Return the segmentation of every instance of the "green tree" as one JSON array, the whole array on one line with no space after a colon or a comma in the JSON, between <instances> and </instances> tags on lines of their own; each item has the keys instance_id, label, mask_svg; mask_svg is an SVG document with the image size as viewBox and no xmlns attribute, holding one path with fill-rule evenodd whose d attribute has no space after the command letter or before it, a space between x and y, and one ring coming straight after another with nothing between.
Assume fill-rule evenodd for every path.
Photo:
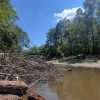
<instances>
[{"instance_id":1,"label":"green tree","mask_svg":"<svg viewBox=\"0 0 100 100\"><path fill-rule=\"evenodd\" d=\"M49 56L56 57L54 56L58 57L58 54L61 58L61 56L76 55L81 53L87 54L91 53L92 54L96 53L100 53L100 0L85 0L83 4L83 7L84 9L79 8L76 12L76 15L74 19L72 20L65 20L67 19L60 20L54 28L49 30L49 32L47 34L46 51Z\"/></svg>"},{"instance_id":2,"label":"green tree","mask_svg":"<svg viewBox=\"0 0 100 100\"><path fill-rule=\"evenodd\" d=\"M37 46L33 46L33 47L29 49L29 53L38 54L39 52L39 50Z\"/></svg>"},{"instance_id":3,"label":"green tree","mask_svg":"<svg viewBox=\"0 0 100 100\"><path fill-rule=\"evenodd\" d=\"M13 8L10 2L10 0L1 0L0 3L0 50L5 51L18 51L23 50L20 48L24 47L28 47L29 45L29 39L27 33L23 31L20 27L15 24L15 21L18 20L18 17L15 10ZM20 50L17 50L18 49Z\"/></svg>"}]
</instances>

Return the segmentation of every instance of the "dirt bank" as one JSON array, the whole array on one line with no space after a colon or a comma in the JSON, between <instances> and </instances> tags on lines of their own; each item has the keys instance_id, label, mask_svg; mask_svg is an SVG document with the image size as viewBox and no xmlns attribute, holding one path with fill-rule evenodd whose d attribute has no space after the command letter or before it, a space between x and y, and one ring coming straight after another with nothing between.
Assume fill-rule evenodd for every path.
<instances>
[{"instance_id":1,"label":"dirt bank","mask_svg":"<svg viewBox=\"0 0 100 100\"><path fill-rule=\"evenodd\" d=\"M100 55L96 55L94 56L89 55L89 56L84 57L86 58L80 58L70 57L56 60L48 61L48 63L53 63L51 64L57 65L61 67L79 67L92 68L100 68Z\"/></svg>"},{"instance_id":2,"label":"dirt bank","mask_svg":"<svg viewBox=\"0 0 100 100\"><path fill-rule=\"evenodd\" d=\"M65 63L61 63L53 61L52 60L52 64L57 65L61 67L63 66L64 67L79 67L92 68L100 68L100 61L96 63L79 63L71 64Z\"/></svg>"}]
</instances>

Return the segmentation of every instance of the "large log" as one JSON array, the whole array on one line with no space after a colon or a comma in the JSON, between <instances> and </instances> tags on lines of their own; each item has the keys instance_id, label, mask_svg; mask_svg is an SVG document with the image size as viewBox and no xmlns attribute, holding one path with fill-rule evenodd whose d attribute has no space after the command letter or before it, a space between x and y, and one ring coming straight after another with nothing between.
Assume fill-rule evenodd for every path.
<instances>
[{"instance_id":1,"label":"large log","mask_svg":"<svg viewBox=\"0 0 100 100\"><path fill-rule=\"evenodd\" d=\"M22 100L22 97L20 97L16 95L0 95L0 100Z\"/></svg>"},{"instance_id":2,"label":"large log","mask_svg":"<svg viewBox=\"0 0 100 100\"><path fill-rule=\"evenodd\" d=\"M24 82L16 81L0 81L0 94L11 94L21 96L25 94L28 88L28 87Z\"/></svg>"}]
</instances>

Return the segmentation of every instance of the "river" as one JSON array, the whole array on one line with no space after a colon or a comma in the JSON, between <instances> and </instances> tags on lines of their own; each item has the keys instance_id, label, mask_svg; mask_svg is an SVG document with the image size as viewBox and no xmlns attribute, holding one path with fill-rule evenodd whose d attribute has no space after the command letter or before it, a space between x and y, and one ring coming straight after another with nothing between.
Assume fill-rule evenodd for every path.
<instances>
[{"instance_id":1,"label":"river","mask_svg":"<svg viewBox=\"0 0 100 100\"><path fill-rule=\"evenodd\" d=\"M51 85L47 83L43 83L35 84L36 85L32 87L32 90L36 92L42 96L47 100L100 100L100 70L96 69L92 69L76 68L78 69L74 69L71 71L66 71L64 70L62 71L63 77L60 78L58 83L57 83L53 85Z\"/></svg>"}]
</instances>

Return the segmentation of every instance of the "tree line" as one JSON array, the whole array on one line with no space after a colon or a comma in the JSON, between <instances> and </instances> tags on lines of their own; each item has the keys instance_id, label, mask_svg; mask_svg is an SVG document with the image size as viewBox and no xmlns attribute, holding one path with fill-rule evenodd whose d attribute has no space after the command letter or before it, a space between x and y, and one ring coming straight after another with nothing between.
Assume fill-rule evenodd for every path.
<instances>
[{"instance_id":1,"label":"tree line","mask_svg":"<svg viewBox=\"0 0 100 100\"><path fill-rule=\"evenodd\" d=\"M91 54L100 53L100 0L85 0L83 4L83 9L79 8L77 9L75 18L71 20L66 19L60 20L54 28L50 29L47 33L47 39L46 43L43 49L43 45L42 48L42 52L44 52L47 57L61 57L73 55L84 54Z\"/></svg>"},{"instance_id":2,"label":"tree line","mask_svg":"<svg viewBox=\"0 0 100 100\"><path fill-rule=\"evenodd\" d=\"M16 23L17 20L19 20L19 18L16 13L16 12L13 7L10 1L11 0L0 0L0 51L6 52L10 51L8 52L21 52L22 50L22 48L29 47L29 43L30 41L28 36L26 32L21 29Z\"/></svg>"}]
</instances>

